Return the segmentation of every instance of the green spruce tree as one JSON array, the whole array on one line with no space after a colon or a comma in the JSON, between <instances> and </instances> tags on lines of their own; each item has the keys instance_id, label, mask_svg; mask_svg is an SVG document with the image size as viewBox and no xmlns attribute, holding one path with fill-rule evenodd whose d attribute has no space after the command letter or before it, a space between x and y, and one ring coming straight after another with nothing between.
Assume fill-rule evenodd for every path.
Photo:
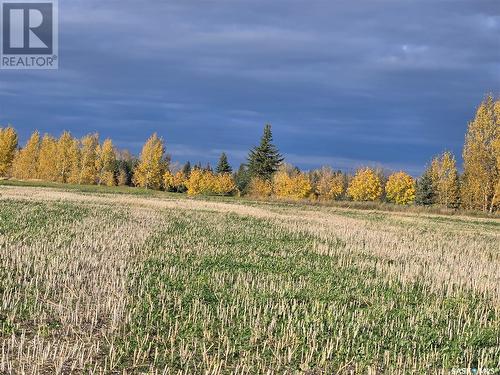
<instances>
[{"instance_id":1,"label":"green spruce tree","mask_svg":"<svg viewBox=\"0 0 500 375\"><path fill-rule=\"evenodd\" d=\"M220 157L216 168L216 173L219 174L232 173L232 169L228 162L228 160L227 155L223 152Z\"/></svg>"},{"instance_id":2,"label":"green spruce tree","mask_svg":"<svg viewBox=\"0 0 500 375\"><path fill-rule=\"evenodd\" d=\"M182 172L186 178L190 178L189 177L191 174L191 170L192 170L190 161L187 161L186 164L184 164L182 171Z\"/></svg>"},{"instance_id":3,"label":"green spruce tree","mask_svg":"<svg viewBox=\"0 0 500 375\"><path fill-rule=\"evenodd\" d=\"M272 142L272 136L271 125L267 124L265 126L263 135L259 146L254 147L250 152L248 159L248 168L251 177L258 177L266 180L270 180L281 164L284 160L277 148Z\"/></svg>"},{"instance_id":4,"label":"green spruce tree","mask_svg":"<svg viewBox=\"0 0 500 375\"><path fill-rule=\"evenodd\" d=\"M415 199L415 203L418 205L427 206L431 205L435 203L435 193L431 173L428 168L417 182Z\"/></svg>"},{"instance_id":5,"label":"green spruce tree","mask_svg":"<svg viewBox=\"0 0 500 375\"><path fill-rule=\"evenodd\" d=\"M234 176L237 187L240 192L244 194L247 193L247 189L250 183L250 176L247 165L243 164L241 164L239 168L236 172Z\"/></svg>"}]
</instances>

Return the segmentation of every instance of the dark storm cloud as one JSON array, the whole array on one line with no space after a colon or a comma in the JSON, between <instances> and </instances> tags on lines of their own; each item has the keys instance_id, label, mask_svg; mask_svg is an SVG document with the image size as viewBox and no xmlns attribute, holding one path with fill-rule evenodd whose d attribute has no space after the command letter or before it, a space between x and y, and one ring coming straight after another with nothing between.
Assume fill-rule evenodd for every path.
<instances>
[{"instance_id":1,"label":"dark storm cloud","mask_svg":"<svg viewBox=\"0 0 500 375\"><path fill-rule=\"evenodd\" d=\"M77 135L96 130L137 153L148 134L155 130L167 140L167 148L175 160L213 161L221 150L227 150L234 163L242 161L249 147L257 142L264 122L272 122L276 141L290 161L306 169L324 163L347 169L368 163L418 172L432 155L448 148L459 156L466 126L483 95L489 91L498 92L500 81L500 6L497 1L217 1L160 2L156 1L60 1L60 70L55 72L0 72L0 122L13 122L25 138L33 127L54 133L67 128Z\"/></svg>"}]
</instances>

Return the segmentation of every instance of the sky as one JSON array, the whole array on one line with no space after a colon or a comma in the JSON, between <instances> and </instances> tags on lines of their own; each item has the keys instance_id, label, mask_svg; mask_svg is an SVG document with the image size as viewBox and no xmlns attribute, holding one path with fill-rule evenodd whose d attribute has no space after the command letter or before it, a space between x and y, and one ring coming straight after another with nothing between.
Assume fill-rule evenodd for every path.
<instances>
[{"instance_id":1,"label":"sky","mask_svg":"<svg viewBox=\"0 0 500 375\"><path fill-rule=\"evenodd\" d=\"M245 1L59 0L59 69L51 71L30 70L0 71L0 124L13 124L24 143L33 129L58 135L65 129L79 137L90 132L98 132L102 138L111 137L116 145L139 154L142 144L155 131L165 140L167 152L179 163L187 161L215 164L221 151L226 151L233 168L244 162L249 149L258 143L265 123L272 124L274 140L288 162L307 170L325 165L349 171L364 165L376 166L419 174L433 155L445 150L454 151L459 161L468 121L473 118L476 107L487 92L500 93L500 0L372 0L338 1L251 0Z\"/></svg>"}]
</instances>

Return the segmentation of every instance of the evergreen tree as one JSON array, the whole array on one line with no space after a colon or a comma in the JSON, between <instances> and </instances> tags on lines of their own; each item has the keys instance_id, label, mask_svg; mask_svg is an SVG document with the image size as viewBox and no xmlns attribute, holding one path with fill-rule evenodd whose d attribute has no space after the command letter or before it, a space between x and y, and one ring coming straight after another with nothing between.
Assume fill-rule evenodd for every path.
<instances>
[{"instance_id":1,"label":"evergreen tree","mask_svg":"<svg viewBox=\"0 0 500 375\"><path fill-rule=\"evenodd\" d=\"M115 169L118 174L118 182L117 180L119 186L132 186L133 173L134 169L138 166L138 160L134 158L130 160L117 160L115 165Z\"/></svg>"},{"instance_id":2,"label":"evergreen tree","mask_svg":"<svg viewBox=\"0 0 500 375\"><path fill-rule=\"evenodd\" d=\"M137 166L139 162L137 158L131 154L128 150L116 150L116 160L115 169L118 173L118 184L121 186L128 186L132 185L133 171Z\"/></svg>"},{"instance_id":3,"label":"evergreen tree","mask_svg":"<svg viewBox=\"0 0 500 375\"><path fill-rule=\"evenodd\" d=\"M248 167L251 177L258 177L267 180L271 180L272 176L276 172L283 161L284 160L277 148L272 142L272 136L271 125L266 124L264 130L259 146L254 147L250 152L248 159Z\"/></svg>"},{"instance_id":4,"label":"evergreen tree","mask_svg":"<svg viewBox=\"0 0 500 375\"><path fill-rule=\"evenodd\" d=\"M232 169L228 162L227 155L223 152L220 157L218 163L216 170L217 175L218 174L221 174L232 173Z\"/></svg>"},{"instance_id":5,"label":"evergreen tree","mask_svg":"<svg viewBox=\"0 0 500 375\"><path fill-rule=\"evenodd\" d=\"M182 172L185 177L185 178L189 178L189 177L191 173L191 166L190 161L187 161L184 165L182 169Z\"/></svg>"},{"instance_id":6,"label":"evergreen tree","mask_svg":"<svg viewBox=\"0 0 500 375\"><path fill-rule=\"evenodd\" d=\"M251 179L248 169L248 168L245 164L241 164L238 170L235 174L235 179L236 185L238 189L241 193L246 193L248 189Z\"/></svg>"},{"instance_id":7,"label":"evergreen tree","mask_svg":"<svg viewBox=\"0 0 500 375\"><path fill-rule=\"evenodd\" d=\"M418 205L427 206L431 205L435 203L435 194L433 181L430 170L428 168L417 182L415 198L415 203Z\"/></svg>"}]
</instances>

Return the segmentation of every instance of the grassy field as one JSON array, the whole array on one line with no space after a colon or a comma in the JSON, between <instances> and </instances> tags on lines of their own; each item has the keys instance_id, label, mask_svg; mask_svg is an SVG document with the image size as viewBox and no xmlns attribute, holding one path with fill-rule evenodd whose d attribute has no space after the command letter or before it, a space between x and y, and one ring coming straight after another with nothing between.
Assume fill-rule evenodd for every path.
<instances>
[{"instance_id":1,"label":"grassy field","mask_svg":"<svg viewBox=\"0 0 500 375\"><path fill-rule=\"evenodd\" d=\"M54 374L61 373L272 374L447 374L466 368L488 369L492 374L500 368L500 219L473 218L285 204L271 204L228 199L190 199L177 195L125 189L62 189L55 187L11 186L1 185L0 194L0 373Z\"/></svg>"}]
</instances>

